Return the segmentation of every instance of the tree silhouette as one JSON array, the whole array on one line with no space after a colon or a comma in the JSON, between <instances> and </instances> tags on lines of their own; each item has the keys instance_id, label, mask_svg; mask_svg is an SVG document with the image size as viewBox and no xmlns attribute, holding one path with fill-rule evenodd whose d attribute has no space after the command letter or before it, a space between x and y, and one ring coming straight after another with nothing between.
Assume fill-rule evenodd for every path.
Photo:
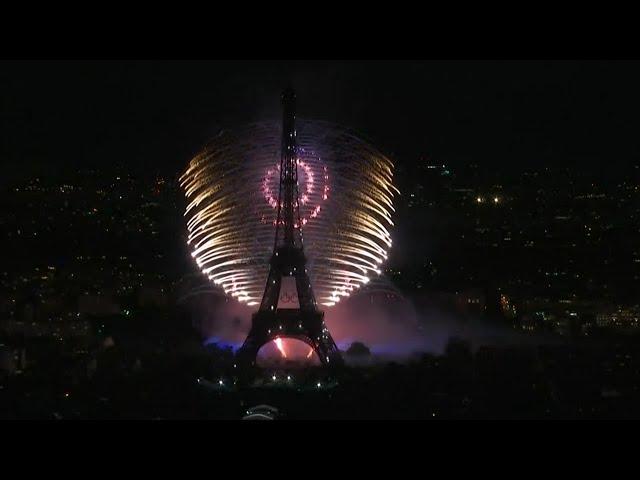
<instances>
[{"instance_id":1,"label":"tree silhouette","mask_svg":"<svg viewBox=\"0 0 640 480\"><path fill-rule=\"evenodd\" d=\"M362 342L353 342L346 352L348 355L359 356L367 356L371 355L370 349Z\"/></svg>"}]
</instances>

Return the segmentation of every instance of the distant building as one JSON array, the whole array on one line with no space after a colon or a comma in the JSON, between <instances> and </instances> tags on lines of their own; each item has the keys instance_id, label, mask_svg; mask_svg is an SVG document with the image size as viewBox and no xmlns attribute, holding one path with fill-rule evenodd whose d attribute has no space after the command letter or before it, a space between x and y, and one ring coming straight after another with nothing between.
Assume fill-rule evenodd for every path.
<instances>
[{"instance_id":1,"label":"distant building","mask_svg":"<svg viewBox=\"0 0 640 480\"><path fill-rule=\"evenodd\" d=\"M516 318L517 314L517 309L514 303L512 298L504 294L500 294L500 308L505 318L512 319Z\"/></svg>"},{"instance_id":2,"label":"distant building","mask_svg":"<svg viewBox=\"0 0 640 480\"><path fill-rule=\"evenodd\" d=\"M596 316L596 325L601 328L635 329L640 327L640 310L637 305L632 307L620 307L616 309L605 312L599 313Z\"/></svg>"},{"instance_id":3,"label":"distant building","mask_svg":"<svg viewBox=\"0 0 640 480\"><path fill-rule=\"evenodd\" d=\"M465 314L479 314L483 313L486 307L486 297L483 291L479 289L470 289L459 293L456 297L456 307L459 312Z\"/></svg>"}]
</instances>

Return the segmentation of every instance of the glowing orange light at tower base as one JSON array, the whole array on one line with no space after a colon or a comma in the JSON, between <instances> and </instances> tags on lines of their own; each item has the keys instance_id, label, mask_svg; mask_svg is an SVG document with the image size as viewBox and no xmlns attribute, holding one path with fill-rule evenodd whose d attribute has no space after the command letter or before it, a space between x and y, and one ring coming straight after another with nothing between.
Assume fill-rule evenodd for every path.
<instances>
[{"instance_id":1,"label":"glowing orange light at tower base","mask_svg":"<svg viewBox=\"0 0 640 480\"><path fill-rule=\"evenodd\" d=\"M287 355L283 345L282 340L281 338L277 338L274 342L276 345L281 354L282 354L283 358L287 358Z\"/></svg>"}]
</instances>

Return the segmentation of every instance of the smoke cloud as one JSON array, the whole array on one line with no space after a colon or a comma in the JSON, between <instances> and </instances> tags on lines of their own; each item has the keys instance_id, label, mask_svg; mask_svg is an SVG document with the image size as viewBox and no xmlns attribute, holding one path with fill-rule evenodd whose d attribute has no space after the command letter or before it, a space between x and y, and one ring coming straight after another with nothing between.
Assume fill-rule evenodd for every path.
<instances>
[{"instance_id":1,"label":"smoke cloud","mask_svg":"<svg viewBox=\"0 0 640 480\"><path fill-rule=\"evenodd\" d=\"M395 292L369 292L365 289L358 294L344 300L333 307L325 310L325 321L340 350L346 351L353 342L362 342L370 349L374 360L385 360L403 361L421 353L443 354L449 341L454 337L468 342L473 351L482 346L529 346L557 342L557 338L538 334L522 333L516 330L509 324L500 325L479 316L457 314L444 308L432 307L417 309L411 301ZM202 337L203 344L217 344L224 347L240 348L251 326L251 316L255 309L212 291L192 296L188 301L194 322ZM264 351L271 354L277 353L276 346L270 345ZM286 342L287 348L291 349L292 342Z\"/></svg>"}]
</instances>

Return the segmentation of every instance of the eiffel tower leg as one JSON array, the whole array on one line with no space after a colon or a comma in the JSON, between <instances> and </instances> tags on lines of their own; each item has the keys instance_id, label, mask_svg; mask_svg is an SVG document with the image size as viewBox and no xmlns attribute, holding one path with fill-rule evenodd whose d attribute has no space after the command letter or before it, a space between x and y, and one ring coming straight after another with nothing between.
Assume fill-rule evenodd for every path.
<instances>
[{"instance_id":1,"label":"eiffel tower leg","mask_svg":"<svg viewBox=\"0 0 640 480\"><path fill-rule=\"evenodd\" d=\"M317 344L315 351L323 364L331 368L336 368L343 365L343 359L333 339L329 333L326 333Z\"/></svg>"},{"instance_id":2,"label":"eiffel tower leg","mask_svg":"<svg viewBox=\"0 0 640 480\"><path fill-rule=\"evenodd\" d=\"M258 352L263 343L264 342L260 341L250 332L240 349L236 352L237 364L240 368L250 368L255 366Z\"/></svg>"},{"instance_id":3,"label":"eiffel tower leg","mask_svg":"<svg viewBox=\"0 0 640 480\"><path fill-rule=\"evenodd\" d=\"M246 383L253 379L257 371L257 357L259 350L268 340L262 335L258 334L255 324L251 329L243 344L236 353L236 363L238 370L238 377L241 383Z\"/></svg>"}]
</instances>

